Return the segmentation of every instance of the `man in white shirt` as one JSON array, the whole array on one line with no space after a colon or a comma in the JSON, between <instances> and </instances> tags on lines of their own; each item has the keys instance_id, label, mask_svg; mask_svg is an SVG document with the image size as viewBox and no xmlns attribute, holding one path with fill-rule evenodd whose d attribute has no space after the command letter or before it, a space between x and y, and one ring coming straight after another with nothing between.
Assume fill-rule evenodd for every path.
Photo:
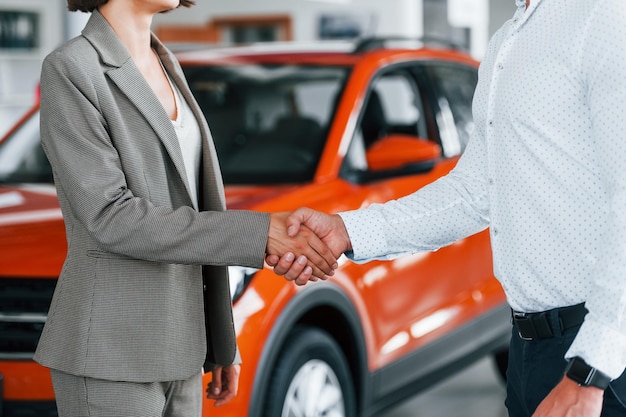
<instances>
[{"instance_id":1,"label":"man in white shirt","mask_svg":"<svg viewBox=\"0 0 626 417\"><path fill-rule=\"evenodd\" d=\"M516 0L517 12L493 37L481 67L473 106L475 130L467 148L455 169L446 177L402 199L332 216L302 208L291 215L291 234L303 223L311 228L338 254L345 252L356 261L390 258L423 250L434 250L489 227L491 236L495 275L501 281L514 314L514 329L511 343L506 402L510 417L601 416L626 416L626 377L619 378L626 366L626 4L623 0ZM274 257L267 260L288 278L303 284L307 277L299 267Z\"/></svg>"}]
</instances>

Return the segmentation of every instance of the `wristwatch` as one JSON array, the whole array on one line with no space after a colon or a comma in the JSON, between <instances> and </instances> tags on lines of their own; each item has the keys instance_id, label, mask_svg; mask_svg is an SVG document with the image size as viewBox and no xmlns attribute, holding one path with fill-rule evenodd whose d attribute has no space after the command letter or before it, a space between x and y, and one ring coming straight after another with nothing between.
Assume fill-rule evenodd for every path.
<instances>
[{"instance_id":1,"label":"wristwatch","mask_svg":"<svg viewBox=\"0 0 626 417\"><path fill-rule=\"evenodd\" d=\"M608 386L611 380L610 377L587 364L581 357L575 357L570 360L565 371L565 375L570 379L582 386L593 386L605 390Z\"/></svg>"}]
</instances>

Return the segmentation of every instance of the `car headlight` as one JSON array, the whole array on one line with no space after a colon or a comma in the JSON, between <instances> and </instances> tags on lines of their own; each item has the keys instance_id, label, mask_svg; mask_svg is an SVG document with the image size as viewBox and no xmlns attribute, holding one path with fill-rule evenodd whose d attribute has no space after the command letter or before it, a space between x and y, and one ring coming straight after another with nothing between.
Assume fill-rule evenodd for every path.
<instances>
[{"instance_id":1,"label":"car headlight","mask_svg":"<svg viewBox=\"0 0 626 417\"><path fill-rule=\"evenodd\" d=\"M259 269L237 266L229 266L228 268L230 281L230 285L231 297L233 302L237 300L241 295L254 276L259 270Z\"/></svg>"}]
</instances>

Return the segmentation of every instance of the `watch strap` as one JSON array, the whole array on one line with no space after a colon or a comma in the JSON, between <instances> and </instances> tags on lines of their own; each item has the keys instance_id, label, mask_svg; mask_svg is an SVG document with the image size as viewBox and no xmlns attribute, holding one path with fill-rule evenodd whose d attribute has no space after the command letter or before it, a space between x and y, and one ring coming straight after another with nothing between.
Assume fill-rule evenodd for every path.
<instances>
[{"instance_id":1,"label":"watch strap","mask_svg":"<svg viewBox=\"0 0 626 417\"><path fill-rule=\"evenodd\" d=\"M609 385L611 378L597 369L590 366L580 357L576 357L571 359L570 360L565 371L565 375L570 379L582 386L593 386L605 390Z\"/></svg>"}]
</instances>

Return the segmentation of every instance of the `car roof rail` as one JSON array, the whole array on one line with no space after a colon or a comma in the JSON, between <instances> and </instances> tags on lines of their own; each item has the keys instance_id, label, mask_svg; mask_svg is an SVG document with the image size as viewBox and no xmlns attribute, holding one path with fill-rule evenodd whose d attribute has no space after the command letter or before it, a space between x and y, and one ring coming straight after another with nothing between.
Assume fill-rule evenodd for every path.
<instances>
[{"instance_id":1,"label":"car roof rail","mask_svg":"<svg viewBox=\"0 0 626 417\"><path fill-rule=\"evenodd\" d=\"M356 44L352 52L352 53L357 54L382 49L389 48L393 45L401 45L402 48L417 49L428 46L433 47L440 47L458 50L466 50L462 47L449 39L433 37L424 37L416 38L396 36L391 36L387 37L369 37L357 39Z\"/></svg>"}]
</instances>

